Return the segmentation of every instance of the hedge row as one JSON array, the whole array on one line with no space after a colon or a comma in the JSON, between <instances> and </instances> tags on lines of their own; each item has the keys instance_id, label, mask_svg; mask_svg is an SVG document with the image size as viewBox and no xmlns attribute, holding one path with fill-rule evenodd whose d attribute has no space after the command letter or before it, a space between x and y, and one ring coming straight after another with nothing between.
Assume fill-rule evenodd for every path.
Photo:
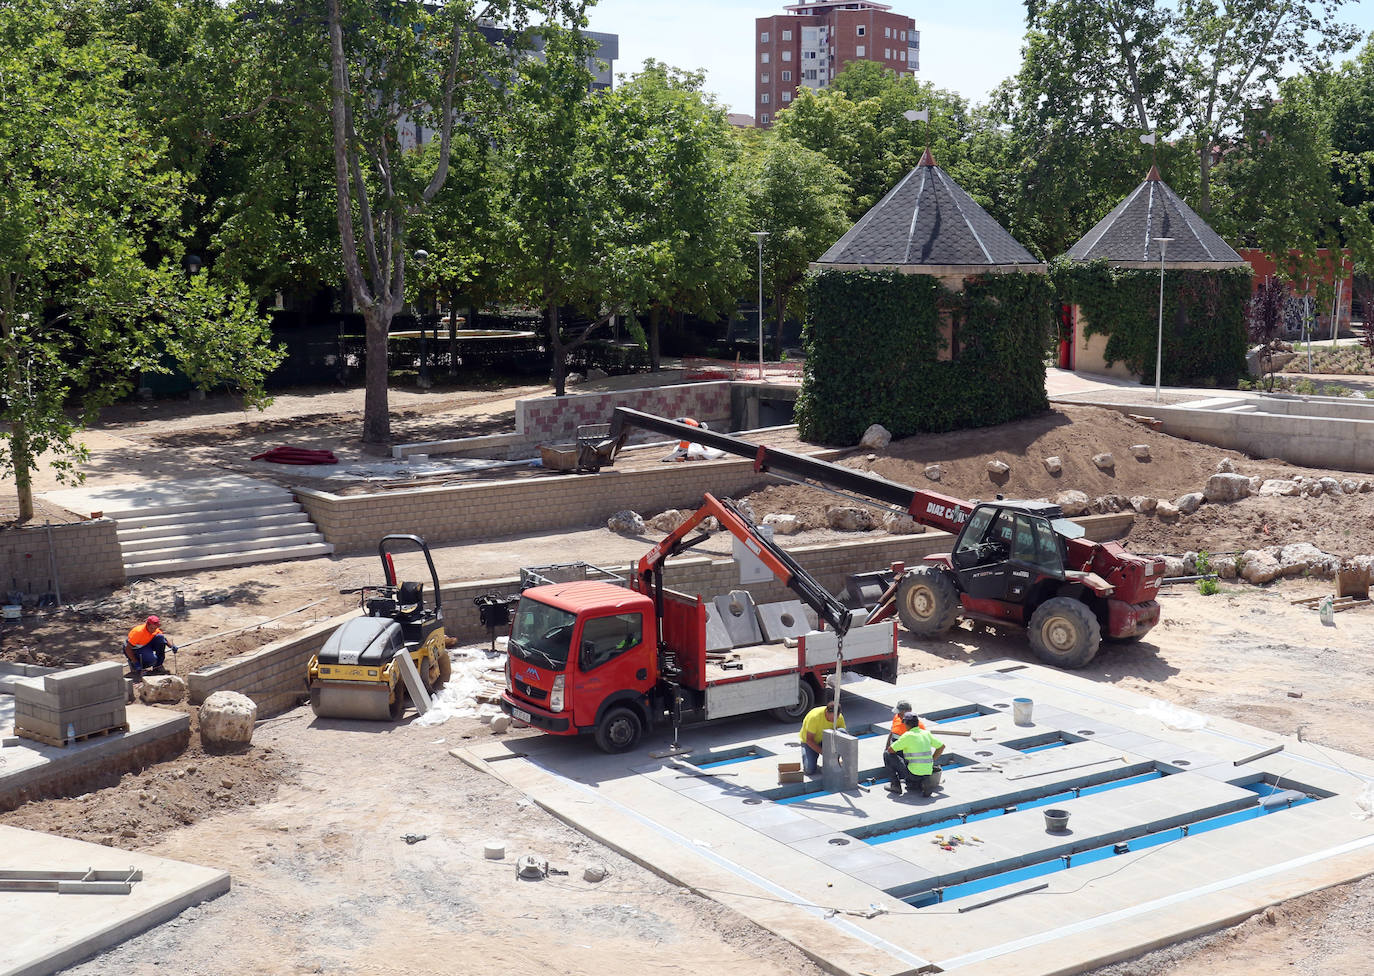
<instances>
[{"instance_id":1,"label":"hedge row","mask_svg":"<svg viewBox=\"0 0 1374 976\"><path fill-rule=\"evenodd\" d=\"M1209 271L1165 269L1164 281L1162 382L1167 385L1201 385L1233 388L1245 371L1246 341L1245 310L1251 295L1252 271L1248 268ZM1062 302L1079 306L1086 333L1107 336L1105 356L1108 366L1120 361L1144 381L1153 382L1159 329L1160 275L1158 269L1116 269L1101 261L1085 264L1058 260L1049 273Z\"/></svg>"},{"instance_id":2,"label":"hedge row","mask_svg":"<svg viewBox=\"0 0 1374 976\"><path fill-rule=\"evenodd\" d=\"M896 437L992 425L1046 411L1045 358L1054 323L1054 296L1048 279L1035 274L1001 274L968 279L963 294L947 290L935 277L886 270L850 271L826 270L810 273L807 283L807 317L802 334L806 363L795 415L803 438L820 444L855 444L869 424L880 423ZM951 322L958 347L954 359L939 361L939 355L949 344L942 336L941 322Z\"/></svg>"}]
</instances>

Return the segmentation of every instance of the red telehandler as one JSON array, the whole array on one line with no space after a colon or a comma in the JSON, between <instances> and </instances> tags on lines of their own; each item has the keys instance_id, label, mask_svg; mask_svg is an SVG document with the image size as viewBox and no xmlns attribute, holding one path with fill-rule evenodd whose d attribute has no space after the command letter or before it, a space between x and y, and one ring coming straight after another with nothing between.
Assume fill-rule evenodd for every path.
<instances>
[{"instance_id":1,"label":"red telehandler","mask_svg":"<svg viewBox=\"0 0 1374 976\"><path fill-rule=\"evenodd\" d=\"M918 636L934 636L949 630L960 617L999 625L1025 628L1033 651L1042 661L1061 668L1081 668L1097 654L1101 640L1136 641L1159 622L1160 610L1156 597L1166 568L1162 558L1133 555L1116 542L1096 543L1085 538L1082 527L1064 517L1060 507L1046 502L1001 500L974 503L931 491L918 490L866 472L622 407L615 411L610 438L617 451L635 427L753 459L755 470L825 487L901 509L919 523L956 534L951 552L927 556L925 565L910 569L895 566L889 586L867 619L874 624L896 613L907 630Z\"/></svg>"}]
</instances>

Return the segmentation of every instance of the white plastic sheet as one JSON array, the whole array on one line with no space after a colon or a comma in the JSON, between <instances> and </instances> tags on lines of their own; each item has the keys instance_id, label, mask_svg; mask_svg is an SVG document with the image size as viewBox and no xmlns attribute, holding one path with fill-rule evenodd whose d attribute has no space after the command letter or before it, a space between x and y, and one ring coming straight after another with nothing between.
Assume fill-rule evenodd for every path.
<instances>
[{"instance_id":1,"label":"white plastic sheet","mask_svg":"<svg viewBox=\"0 0 1374 976\"><path fill-rule=\"evenodd\" d=\"M1206 728L1208 719L1203 715L1162 701L1152 701L1147 707L1135 710L1140 714L1156 719L1167 728L1177 731L1196 731Z\"/></svg>"}]
</instances>

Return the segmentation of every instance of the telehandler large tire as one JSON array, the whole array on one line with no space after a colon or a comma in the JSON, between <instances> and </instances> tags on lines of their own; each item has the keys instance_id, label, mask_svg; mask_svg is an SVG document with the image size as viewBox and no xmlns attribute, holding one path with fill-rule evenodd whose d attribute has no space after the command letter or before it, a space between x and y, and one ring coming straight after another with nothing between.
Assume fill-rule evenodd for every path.
<instances>
[{"instance_id":1,"label":"telehandler large tire","mask_svg":"<svg viewBox=\"0 0 1374 976\"><path fill-rule=\"evenodd\" d=\"M896 600L899 617L906 630L916 636L934 636L948 631L956 621L960 605L956 585L947 572L938 566L921 566L906 574L899 583Z\"/></svg>"},{"instance_id":2,"label":"telehandler large tire","mask_svg":"<svg viewBox=\"0 0 1374 976\"><path fill-rule=\"evenodd\" d=\"M1078 600L1066 597L1056 597L1040 605L1033 613L1028 629L1028 634L1032 650L1043 661L1059 668L1074 669L1086 666L1096 656L1101 640L1100 624L1090 608Z\"/></svg>"}]
</instances>

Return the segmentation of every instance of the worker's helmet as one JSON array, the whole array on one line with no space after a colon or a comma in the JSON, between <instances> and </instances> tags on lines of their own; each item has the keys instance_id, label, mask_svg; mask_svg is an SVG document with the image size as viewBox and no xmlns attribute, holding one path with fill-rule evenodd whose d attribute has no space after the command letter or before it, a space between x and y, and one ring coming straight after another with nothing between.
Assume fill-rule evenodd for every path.
<instances>
[{"instance_id":1,"label":"worker's helmet","mask_svg":"<svg viewBox=\"0 0 1374 976\"><path fill-rule=\"evenodd\" d=\"M918 715L915 711L909 710L903 714L903 720L908 726L912 726L916 724L918 720Z\"/></svg>"},{"instance_id":2,"label":"worker's helmet","mask_svg":"<svg viewBox=\"0 0 1374 976\"><path fill-rule=\"evenodd\" d=\"M910 703L904 700L901 700L896 703L894 711L898 716L904 716L912 711L912 707Z\"/></svg>"},{"instance_id":3,"label":"worker's helmet","mask_svg":"<svg viewBox=\"0 0 1374 976\"><path fill-rule=\"evenodd\" d=\"M158 616L154 615L149 615L146 619L146 626L150 628L160 626L160 620Z\"/></svg>"}]
</instances>

